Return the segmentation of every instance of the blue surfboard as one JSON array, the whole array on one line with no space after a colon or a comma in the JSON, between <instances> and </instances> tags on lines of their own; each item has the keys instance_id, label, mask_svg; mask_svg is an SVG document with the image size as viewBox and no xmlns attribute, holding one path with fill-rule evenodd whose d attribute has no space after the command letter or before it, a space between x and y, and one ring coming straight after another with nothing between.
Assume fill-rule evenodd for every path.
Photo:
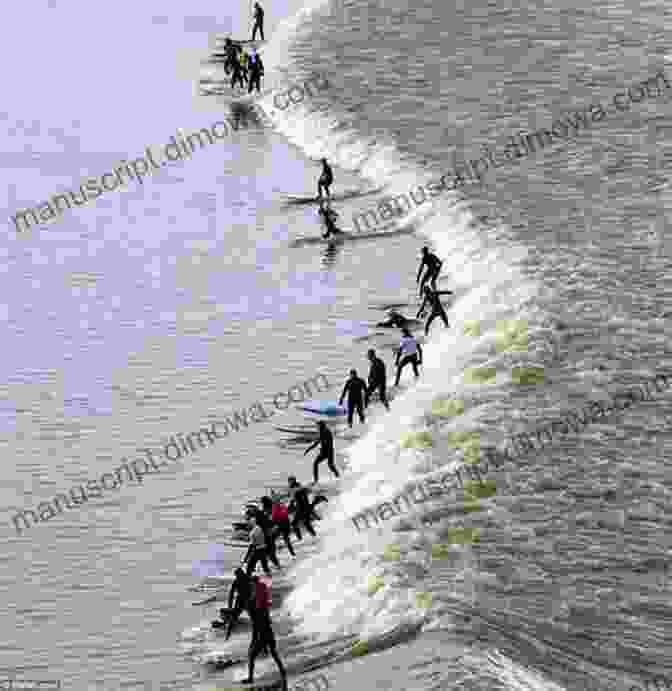
<instances>
[{"instance_id":1,"label":"blue surfboard","mask_svg":"<svg viewBox=\"0 0 672 691\"><path fill-rule=\"evenodd\" d=\"M336 402L332 401L310 401L305 404L297 407L304 411L320 415L330 416L331 417L347 415L347 410Z\"/></svg>"}]
</instances>

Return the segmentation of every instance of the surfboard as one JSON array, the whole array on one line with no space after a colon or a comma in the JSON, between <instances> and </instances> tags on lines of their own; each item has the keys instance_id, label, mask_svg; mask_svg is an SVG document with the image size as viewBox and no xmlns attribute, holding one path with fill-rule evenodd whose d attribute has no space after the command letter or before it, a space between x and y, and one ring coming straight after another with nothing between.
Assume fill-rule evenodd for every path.
<instances>
[{"instance_id":1,"label":"surfboard","mask_svg":"<svg viewBox=\"0 0 672 691\"><path fill-rule=\"evenodd\" d=\"M331 195L331 201L344 201L374 194L380 193L385 188L385 186L365 190L354 188L337 193ZM286 199L285 204L290 206L312 204L320 202L322 198L317 196L298 195L290 194L284 194Z\"/></svg>"},{"instance_id":2,"label":"surfboard","mask_svg":"<svg viewBox=\"0 0 672 691\"><path fill-rule=\"evenodd\" d=\"M306 238L300 238L293 241L289 246L293 248L314 245L330 245L389 237L396 237L415 233L414 229L408 228L404 228L393 231L372 232L364 233L355 233L343 231L327 238L321 236Z\"/></svg>"},{"instance_id":3,"label":"surfboard","mask_svg":"<svg viewBox=\"0 0 672 691\"><path fill-rule=\"evenodd\" d=\"M347 410L336 402L332 401L317 401L315 402L309 402L305 405L297 406L297 408L306 412L333 417L336 416L343 416L347 415Z\"/></svg>"}]
</instances>

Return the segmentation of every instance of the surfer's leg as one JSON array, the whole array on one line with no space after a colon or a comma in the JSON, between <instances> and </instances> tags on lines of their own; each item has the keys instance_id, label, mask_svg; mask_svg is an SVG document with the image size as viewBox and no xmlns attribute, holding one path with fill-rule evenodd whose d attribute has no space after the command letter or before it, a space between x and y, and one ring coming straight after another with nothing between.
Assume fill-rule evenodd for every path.
<instances>
[{"instance_id":1,"label":"surfer's leg","mask_svg":"<svg viewBox=\"0 0 672 691\"><path fill-rule=\"evenodd\" d=\"M319 463L328 458L320 452L314 461L313 468L313 475L315 485L319 480Z\"/></svg>"},{"instance_id":2,"label":"surfer's leg","mask_svg":"<svg viewBox=\"0 0 672 691\"><path fill-rule=\"evenodd\" d=\"M302 519L307 531L313 536L317 536L312 526L311 521L310 515L306 514L308 515L302 515Z\"/></svg>"},{"instance_id":3,"label":"surfer's leg","mask_svg":"<svg viewBox=\"0 0 672 691\"><path fill-rule=\"evenodd\" d=\"M352 428L353 422L354 408L355 406L354 401L348 400L347 413L347 421L350 428Z\"/></svg>"},{"instance_id":4,"label":"surfer's leg","mask_svg":"<svg viewBox=\"0 0 672 691\"><path fill-rule=\"evenodd\" d=\"M340 477L338 470L335 465L333 452L328 458L328 462L327 464L330 470L337 478Z\"/></svg>"},{"instance_id":5,"label":"surfer's leg","mask_svg":"<svg viewBox=\"0 0 672 691\"><path fill-rule=\"evenodd\" d=\"M410 361L412 365L414 373L416 379L419 378L418 363L418 357L417 355L413 355Z\"/></svg>"},{"instance_id":6,"label":"surfer's leg","mask_svg":"<svg viewBox=\"0 0 672 691\"><path fill-rule=\"evenodd\" d=\"M297 538L297 540L302 541L302 536L299 525L300 515L298 512L296 512L291 524Z\"/></svg>"},{"instance_id":7,"label":"surfer's leg","mask_svg":"<svg viewBox=\"0 0 672 691\"><path fill-rule=\"evenodd\" d=\"M360 421L362 424L365 422L365 418L363 410L363 402L360 397L360 399L356 402L356 408Z\"/></svg>"},{"instance_id":8,"label":"surfer's leg","mask_svg":"<svg viewBox=\"0 0 672 691\"><path fill-rule=\"evenodd\" d=\"M388 411L390 409L386 394L386 382L382 380L379 386L380 399L383 404Z\"/></svg>"},{"instance_id":9,"label":"surfer's leg","mask_svg":"<svg viewBox=\"0 0 672 691\"><path fill-rule=\"evenodd\" d=\"M291 542L290 529L290 525L289 520L278 523L278 527L284 540L286 546L289 552L292 556L296 556Z\"/></svg>"},{"instance_id":10,"label":"surfer's leg","mask_svg":"<svg viewBox=\"0 0 672 691\"><path fill-rule=\"evenodd\" d=\"M425 335L428 335L429 329L431 325L434 320L438 315L439 314L433 311L432 311L429 316L426 323L425 328Z\"/></svg>"},{"instance_id":11,"label":"surfer's leg","mask_svg":"<svg viewBox=\"0 0 672 691\"><path fill-rule=\"evenodd\" d=\"M442 309L439 314L446 328L449 328L449 323L445 310Z\"/></svg>"},{"instance_id":12,"label":"surfer's leg","mask_svg":"<svg viewBox=\"0 0 672 691\"><path fill-rule=\"evenodd\" d=\"M248 562L246 572L249 577L254 573L258 559L259 559L258 554L258 550L255 549L250 556Z\"/></svg>"}]
</instances>

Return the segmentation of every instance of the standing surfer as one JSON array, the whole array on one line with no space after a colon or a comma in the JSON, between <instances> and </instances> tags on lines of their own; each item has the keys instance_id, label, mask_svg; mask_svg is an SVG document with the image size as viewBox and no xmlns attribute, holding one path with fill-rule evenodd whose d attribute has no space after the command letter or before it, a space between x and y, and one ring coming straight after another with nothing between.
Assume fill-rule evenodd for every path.
<instances>
[{"instance_id":1,"label":"standing surfer","mask_svg":"<svg viewBox=\"0 0 672 691\"><path fill-rule=\"evenodd\" d=\"M322 188L324 188L328 197L331 198L330 189L329 189L333 182L333 172L327 161L326 157L321 159L323 167L322 172L318 181L318 198L322 199Z\"/></svg>"},{"instance_id":2,"label":"standing surfer","mask_svg":"<svg viewBox=\"0 0 672 691\"><path fill-rule=\"evenodd\" d=\"M252 92L256 84L257 92L261 92L260 85L260 80L264 73L264 67L260 57L253 47L250 51L250 56L248 60L249 83L248 88L248 93L252 93Z\"/></svg>"},{"instance_id":3,"label":"standing surfer","mask_svg":"<svg viewBox=\"0 0 672 691\"><path fill-rule=\"evenodd\" d=\"M347 407L348 413L348 425L352 429L354 412L357 411L361 423L365 423L364 408L364 399L367 388L366 384L363 379L358 377L355 369L350 370L350 376L345 385L338 404L341 406L347 392L348 396L348 403Z\"/></svg>"},{"instance_id":4,"label":"standing surfer","mask_svg":"<svg viewBox=\"0 0 672 691\"><path fill-rule=\"evenodd\" d=\"M371 364L369 375L369 384L365 398L365 406L368 407L371 394L379 389L380 400L389 411L389 404L386 395L386 370L384 361L376 356L374 348L367 351L367 356Z\"/></svg>"},{"instance_id":5,"label":"standing surfer","mask_svg":"<svg viewBox=\"0 0 672 691\"><path fill-rule=\"evenodd\" d=\"M449 324L445 310L440 300L439 295L436 291L432 290L428 285L424 285L424 298L417 315L419 318L424 312L426 306L430 306L430 313L427 319L425 327L425 335L427 335L432 322L437 316L441 318L446 328L449 328Z\"/></svg>"},{"instance_id":6,"label":"standing surfer","mask_svg":"<svg viewBox=\"0 0 672 691\"><path fill-rule=\"evenodd\" d=\"M292 528L293 528L298 540L302 540L301 532L298 523L303 522L307 530L312 536L316 535L311 523L313 511L313 507L308 498L308 490L299 483L293 475L288 478L289 489L292 497L289 508L290 511L294 510L295 515L292 521Z\"/></svg>"},{"instance_id":7,"label":"standing surfer","mask_svg":"<svg viewBox=\"0 0 672 691\"><path fill-rule=\"evenodd\" d=\"M263 579L255 575L252 580L254 588L251 596L253 632L249 651L248 676L242 683L250 684L254 682L254 668L256 658L263 649L267 647L280 672L283 691L287 691L287 685L286 672L277 652L276 641L270 618L271 595L270 586L270 579Z\"/></svg>"},{"instance_id":8,"label":"standing surfer","mask_svg":"<svg viewBox=\"0 0 672 691\"><path fill-rule=\"evenodd\" d=\"M407 364L411 364L414 372L415 378L419 379L418 365L422 364L422 350L419 344L407 328L402 328L403 335L396 357L396 361L397 371L396 375L395 386L399 386L400 377L403 369Z\"/></svg>"},{"instance_id":9,"label":"standing surfer","mask_svg":"<svg viewBox=\"0 0 672 691\"><path fill-rule=\"evenodd\" d=\"M307 448L303 455L306 455L320 443L320 451L314 462L313 467L314 484L318 483L318 465L326 459L329 468L336 477L339 477L339 473L334 463L334 444L333 435L331 431L324 421L317 422L319 433L319 438Z\"/></svg>"},{"instance_id":10,"label":"standing surfer","mask_svg":"<svg viewBox=\"0 0 672 691\"><path fill-rule=\"evenodd\" d=\"M257 30L259 30L262 42L265 40L263 28L264 12L259 3L255 1L254 6L254 19L255 21L252 34L252 41L256 40L255 39Z\"/></svg>"},{"instance_id":11,"label":"standing surfer","mask_svg":"<svg viewBox=\"0 0 672 691\"><path fill-rule=\"evenodd\" d=\"M436 291L436 280L440 272L443 263L434 253L430 252L427 246L422 246L422 257L416 279L416 283L420 282L420 295L422 295L425 284L429 281L432 289ZM427 269L421 281L420 280L422 271L426 265Z\"/></svg>"}]
</instances>

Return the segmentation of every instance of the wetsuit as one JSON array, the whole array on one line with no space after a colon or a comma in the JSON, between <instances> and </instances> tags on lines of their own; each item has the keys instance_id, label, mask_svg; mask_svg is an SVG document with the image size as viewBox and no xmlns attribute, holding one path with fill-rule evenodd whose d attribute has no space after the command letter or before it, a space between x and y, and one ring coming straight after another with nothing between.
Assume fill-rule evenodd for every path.
<instances>
[{"instance_id":1,"label":"wetsuit","mask_svg":"<svg viewBox=\"0 0 672 691\"><path fill-rule=\"evenodd\" d=\"M321 175L318 181L318 197L322 197L322 188L324 187L328 197L330 197L330 187L333 182L333 172L331 168L326 161L323 161L323 170Z\"/></svg>"},{"instance_id":2,"label":"wetsuit","mask_svg":"<svg viewBox=\"0 0 672 691\"><path fill-rule=\"evenodd\" d=\"M416 280L416 284L420 280L420 293L421 295L425 285L429 280L432 289L436 291L436 280L440 272L443 262L434 254L430 252L423 253ZM420 277L424 266L428 266L421 282Z\"/></svg>"},{"instance_id":3,"label":"wetsuit","mask_svg":"<svg viewBox=\"0 0 672 691\"><path fill-rule=\"evenodd\" d=\"M260 652L267 647L280 672L282 680L282 690L287 691L286 672L278 655L275 636L272 627L269 608L270 604L269 599L265 594L266 587L259 578L254 584L253 592L250 598L251 602L253 630L249 653L248 669L249 673L248 678L243 680L243 683L253 683L255 661Z\"/></svg>"},{"instance_id":4,"label":"wetsuit","mask_svg":"<svg viewBox=\"0 0 672 691\"><path fill-rule=\"evenodd\" d=\"M425 335L427 335L432 322L436 317L440 317L447 328L449 327L448 319L438 294L431 289L428 294L426 291L424 299L417 314L418 318L422 313L428 303L431 308L431 310L426 322L425 329Z\"/></svg>"},{"instance_id":5,"label":"wetsuit","mask_svg":"<svg viewBox=\"0 0 672 691\"><path fill-rule=\"evenodd\" d=\"M266 536L262 526L256 525L250 533L250 545L247 557L247 575L251 576L256 567L257 562L261 562L264 572L270 576L270 571L267 560L268 556L279 569L280 567L271 542Z\"/></svg>"},{"instance_id":6,"label":"wetsuit","mask_svg":"<svg viewBox=\"0 0 672 691\"><path fill-rule=\"evenodd\" d=\"M256 40L255 39L257 30L259 30L262 42L265 40L263 28L264 12L260 5L257 3L255 7L254 17L255 21L252 34L252 41Z\"/></svg>"},{"instance_id":7,"label":"wetsuit","mask_svg":"<svg viewBox=\"0 0 672 691\"><path fill-rule=\"evenodd\" d=\"M232 54L231 65L232 70L231 87L233 89L237 80L239 82L241 87L243 88L245 87L243 70L241 65L240 56L237 51Z\"/></svg>"},{"instance_id":8,"label":"wetsuit","mask_svg":"<svg viewBox=\"0 0 672 691\"><path fill-rule=\"evenodd\" d=\"M404 367L410 363L412 366L416 380L419 376L418 365L422 363L422 349L413 336L404 336L401 341L397 354L397 371L396 375L395 386L399 385L401 373Z\"/></svg>"},{"instance_id":9,"label":"wetsuit","mask_svg":"<svg viewBox=\"0 0 672 691\"><path fill-rule=\"evenodd\" d=\"M347 392L348 395L348 426L352 427L354 411L356 410L358 414L361 423L365 423L364 408L364 400L367 388L366 384L363 379L356 377L349 378L344 387L339 403L341 404Z\"/></svg>"},{"instance_id":10,"label":"wetsuit","mask_svg":"<svg viewBox=\"0 0 672 691\"><path fill-rule=\"evenodd\" d=\"M229 42L225 46L225 58L224 69L227 76L231 71L236 60L237 54L237 50L236 46Z\"/></svg>"},{"instance_id":11,"label":"wetsuit","mask_svg":"<svg viewBox=\"0 0 672 691\"><path fill-rule=\"evenodd\" d=\"M272 503L271 516L274 525L277 529L279 534L283 537L286 547L292 556L296 556L290 539L290 529L291 527L288 514L287 507L279 502Z\"/></svg>"},{"instance_id":12,"label":"wetsuit","mask_svg":"<svg viewBox=\"0 0 672 691\"><path fill-rule=\"evenodd\" d=\"M260 79L264 72L263 64L259 55L257 54L253 60L251 55L248 62L249 78L248 93L252 92L255 84L258 92L260 92Z\"/></svg>"},{"instance_id":13,"label":"wetsuit","mask_svg":"<svg viewBox=\"0 0 672 691\"><path fill-rule=\"evenodd\" d=\"M277 558L274 535L273 534L273 524L271 520L262 510L256 509L254 516L259 519L266 541L267 554L271 562L280 569L280 565Z\"/></svg>"},{"instance_id":14,"label":"wetsuit","mask_svg":"<svg viewBox=\"0 0 672 691\"><path fill-rule=\"evenodd\" d=\"M236 576L231 586L228 599L228 606L230 610L233 605L233 610L229 615L226 637L227 641L243 610L247 609L252 619L252 614L249 608L249 601L252 589L251 586L251 579L245 574L236 573ZM236 596L235 605L233 603Z\"/></svg>"},{"instance_id":15,"label":"wetsuit","mask_svg":"<svg viewBox=\"0 0 672 691\"><path fill-rule=\"evenodd\" d=\"M319 213L322 217L325 225L327 229L323 236L326 240L331 234L341 233L342 231L335 226L334 220L338 215L336 212L329 208L320 208Z\"/></svg>"},{"instance_id":16,"label":"wetsuit","mask_svg":"<svg viewBox=\"0 0 672 691\"><path fill-rule=\"evenodd\" d=\"M378 389L381 401L389 411L389 404L386 395L386 372L385 363L375 355L372 360L369 375L369 386L366 392L365 406L368 407L371 394Z\"/></svg>"},{"instance_id":17,"label":"wetsuit","mask_svg":"<svg viewBox=\"0 0 672 691\"><path fill-rule=\"evenodd\" d=\"M308 490L297 483L290 490L293 496L290 506L290 511L294 509L295 514L291 524L293 528L298 540L303 540L299 526L299 522L303 522L307 530L311 535L315 536L316 534L311 524L311 515L313 512L308 496Z\"/></svg>"},{"instance_id":18,"label":"wetsuit","mask_svg":"<svg viewBox=\"0 0 672 691\"><path fill-rule=\"evenodd\" d=\"M326 460L330 471L338 478L339 474L334 462L334 445L332 431L325 425L320 427L320 436L318 440L307 449L305 453L307 453L318 444L320 444L320 451L313 464L313 470L314 482L318 483L318 467L321 462Z\"/></svg>"}]
</instances>

